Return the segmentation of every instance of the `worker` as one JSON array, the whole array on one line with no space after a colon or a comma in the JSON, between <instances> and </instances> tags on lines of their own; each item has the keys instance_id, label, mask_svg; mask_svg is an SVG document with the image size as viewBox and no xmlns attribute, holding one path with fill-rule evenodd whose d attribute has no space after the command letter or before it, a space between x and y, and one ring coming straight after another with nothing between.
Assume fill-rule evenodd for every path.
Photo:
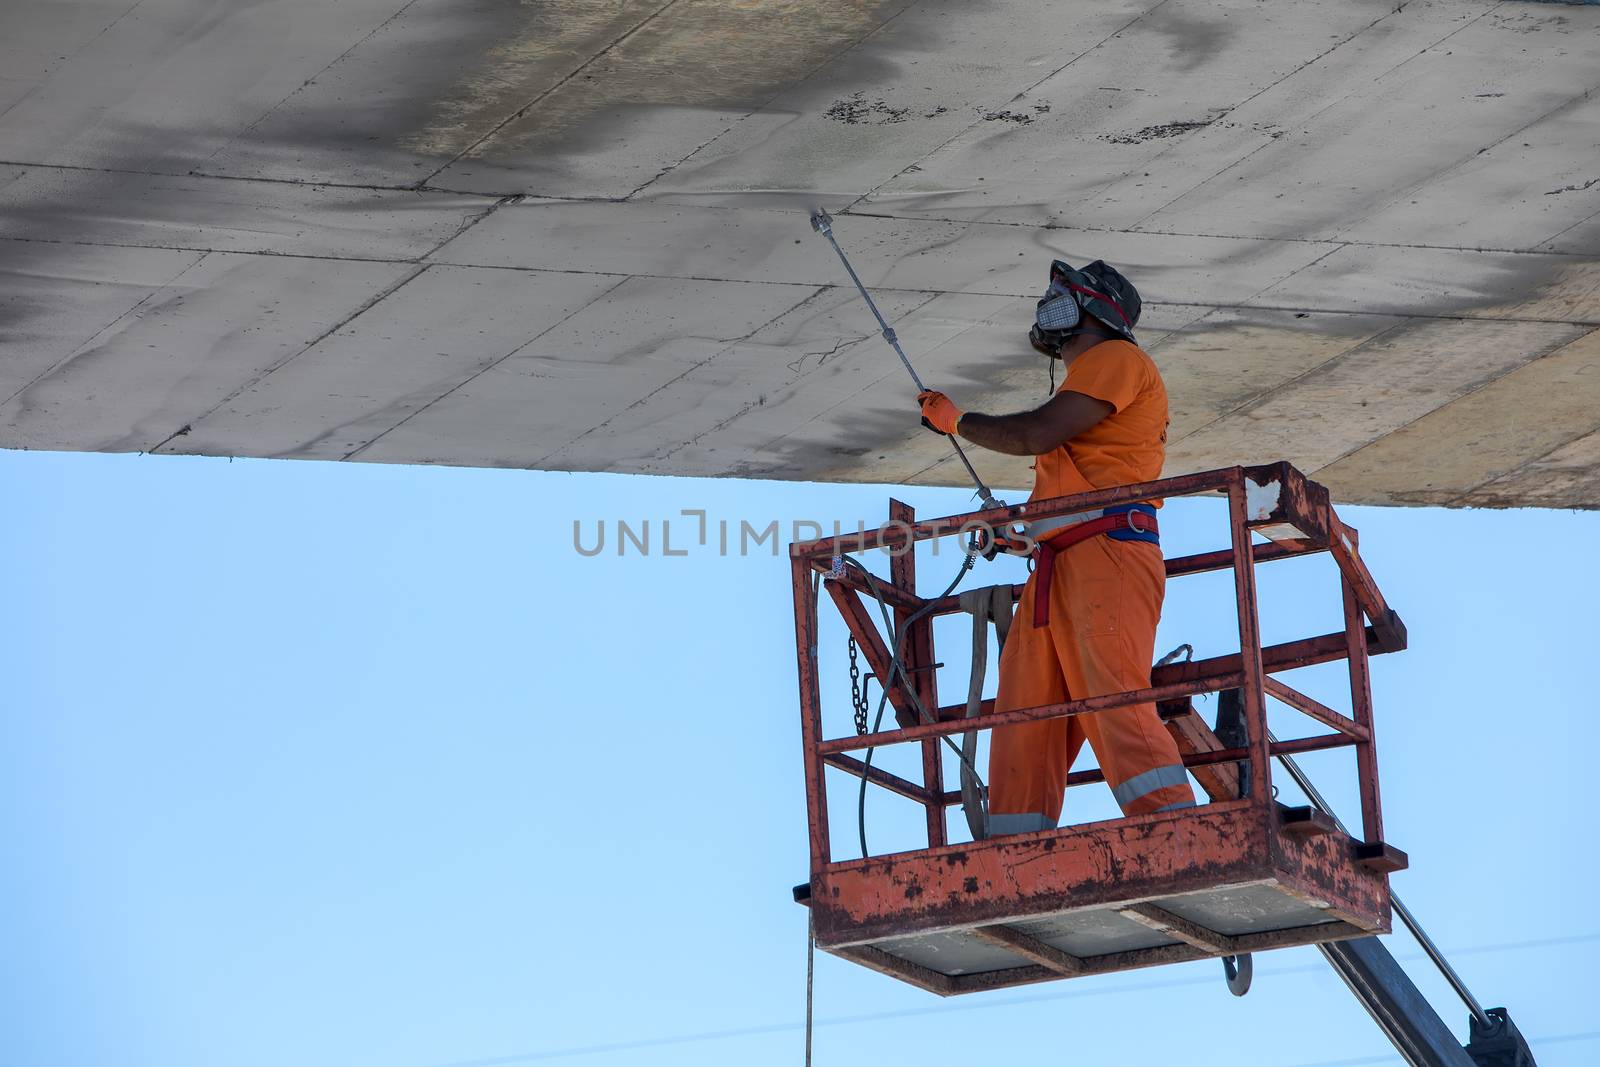
<instances>
[{"instance_id":1,"label":"worker","mask_svg":"<svg viewBox=\"0 0 1600 1067\"><path fill-rule=\"evenodd\" d=\"M1000 453L1035 456L1033 501L1158 479L1162 472L1168 416L1167 394L1157 367L1133 337L1141 306L1136 289L1114 268L1098 260L1079 270L1055 260L1029 336L1039 352L1064 366L1064 380L1046 403L1030 411L1001 415L963 412L942 392L928 390L919 395L925 425ZM1017 617L1002 650L995 712L1148 688L1156 634L1166 583L1156 520L1159 499L1038 522L1026 531L1036 542L1035 565L1017 605ZM1058 825L1068 771L1087 739L1124 814L1135 815L1192 807L1195 800L1176 745L1150 702L1101 712L1007 726L992 731L989 771L988 836L1054 829Z\"/></svg>"}]
</instances>

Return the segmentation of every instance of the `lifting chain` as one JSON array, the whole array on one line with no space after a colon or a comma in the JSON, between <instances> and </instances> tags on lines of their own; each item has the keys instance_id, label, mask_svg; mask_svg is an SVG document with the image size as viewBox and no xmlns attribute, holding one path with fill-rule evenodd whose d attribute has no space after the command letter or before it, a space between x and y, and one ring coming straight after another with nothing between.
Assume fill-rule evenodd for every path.
<instances>
[{"instance_id":1,"label":"lifting chain","mask_svg":"<svg viewBox=\"0 0 1600 1067\"><path fill-rule=\"evenodd\" d=\"M858 735L865 735L868 731L869 704L866 692L866 687L862 682L857 658L858 650L853 634L848 637L848 656L852 706L854 715L854 722Z\"/></svg>"}]
</instances>

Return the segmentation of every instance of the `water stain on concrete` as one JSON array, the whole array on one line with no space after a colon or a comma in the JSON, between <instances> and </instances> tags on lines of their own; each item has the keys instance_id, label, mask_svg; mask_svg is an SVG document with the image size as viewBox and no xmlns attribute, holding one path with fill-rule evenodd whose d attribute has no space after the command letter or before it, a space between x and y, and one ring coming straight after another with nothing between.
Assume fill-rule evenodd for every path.
<instances>
[{"instance_id":1,"label":"water stain on concrete","mask_svg":"<svg viewBox=\"0 0 1600 1067\"><path fill-rule=\"evenodd\" d=\"M524 0L528 20L514 38L491 47L480 69L444 94L428 124L408 141L413 150L435 156L480 158L512 153L570 132L593 116L624 107L644 105L753 109L874 31L905 2L888 0L626 0L563 0L534 3ZM485 117L509 115L488 138L481 137Z\"/></svg>"},{"instance_id":2,"label":"water stain on concrete","mask_svg":"<svg viewBox=\"0 0 1600 1067\"><path fill-rule=\"evenodd\" d=\"M453 157L469 149L508 116L538 100L578 73L597 56L663 10L662 0L522 0L518 10L521 24L510 30L505 39L490 45L470 73L436 95L432 113L422 128L403 142L410 149L424 155Z\"/></svg>"}]
</instances>

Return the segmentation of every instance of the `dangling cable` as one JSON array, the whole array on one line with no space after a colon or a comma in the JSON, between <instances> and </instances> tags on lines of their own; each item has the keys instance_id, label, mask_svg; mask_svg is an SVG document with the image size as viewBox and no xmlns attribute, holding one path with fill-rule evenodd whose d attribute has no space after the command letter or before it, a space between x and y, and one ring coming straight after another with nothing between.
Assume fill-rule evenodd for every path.
<instances>
[{"instance_id":1,"label":"dangling cable","mask_svg":"<svg viewBox=\"0 0 1600 1067\"><path fill-rule=\"evenodd\" d=\"M871 731L876 734L880 729L889 693L897 679L904 684L904 690L922 721L931 724L938 720L922 705L903 664L904 643L914 625L931 612L935 603L949 596L976 562L976 552L968 550L955 576L940 595L909 616L899 628L894 626L876 578L867 568L848 556L842 557L844 563L857 569L863 576L878 605L885 627L891 635L890 651L891 663L890 678L882 683L879 701ZM862 776L858 794L858 829L863 859L869 855L865 829L865 803L867 779ZM982 780L975 767L958 745L950 737L943 737L944 744L953 751L982 788ZM870 747L866 750L864 762L870 768L875 748Z\"/></svg>"},{"instance_id":2,"label":"dangling cable","mask_svg":"<svg viewBox=\"0 0 1600 1067\"><path fill-rule=\"evenodd\" d=\"M806 985L805 1016L805 1051L804 1060L806 1067L811 1067L813 1042L814 976L814 952L815 948L814 929L814 914L808 905Z\"/></svg>"}]
</instances>

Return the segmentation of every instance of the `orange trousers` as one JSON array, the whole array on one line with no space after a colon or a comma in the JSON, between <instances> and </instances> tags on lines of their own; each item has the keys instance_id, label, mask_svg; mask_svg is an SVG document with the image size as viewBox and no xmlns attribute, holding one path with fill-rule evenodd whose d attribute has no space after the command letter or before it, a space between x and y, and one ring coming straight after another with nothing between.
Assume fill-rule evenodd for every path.
<instances>
[{"instance_id":1,"label":"orange trousers","mask_svg":"<svg viewBox=\"0 0 1600 1067\"><path fill-rule=\"evenodd\" d=\"M1163 558L1158 545L1096 536L1056 555L1048 626L1034 627L1034 603L1039 575L1028 578L1001 656L996 712L1148 687L1165 583ZM1059 820L1068 773L1085 740L1089 742L1124 814L1134 815L1191 806L1195 800L1176 746L1152 703L1107 711L999 728L992 731L989 771L989 831L991 836L1055 828Z\"/></svg>"}]
</instances>

